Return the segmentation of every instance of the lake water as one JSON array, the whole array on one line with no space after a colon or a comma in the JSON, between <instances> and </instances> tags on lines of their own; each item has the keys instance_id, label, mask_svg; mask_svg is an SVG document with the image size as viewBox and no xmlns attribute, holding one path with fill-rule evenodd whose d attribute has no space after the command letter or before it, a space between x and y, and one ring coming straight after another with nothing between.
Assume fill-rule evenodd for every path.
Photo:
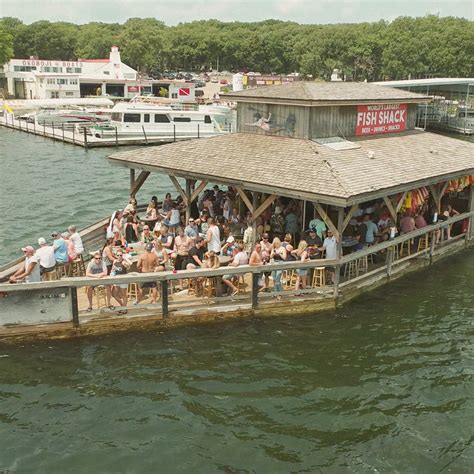
<instances>
[{"instance_id":1,"label":"lake water","mask_svg":"<svg viewBox=\"0 0 474 474\"><path fill-rule=\"evenodd\" d=\"M303 317L252 319L122 335L0 346L0 472L71 473L114 472L272 473L295 472L364 473L368 472L405 473L470 473L474 471L473 426L474 419L473 382L474 253L468 250L425 271L414 274L355 300L336 312ZM128 172L108 165L103 157L111 150L88 151L1 129L1 241L2 261L18 256L17 247L57 228L62 230L72 221L82 226L108 213L117 203L127 201ZM142 195L162 194L169 185L153 178Z\"/></svg>"}]
</instances>

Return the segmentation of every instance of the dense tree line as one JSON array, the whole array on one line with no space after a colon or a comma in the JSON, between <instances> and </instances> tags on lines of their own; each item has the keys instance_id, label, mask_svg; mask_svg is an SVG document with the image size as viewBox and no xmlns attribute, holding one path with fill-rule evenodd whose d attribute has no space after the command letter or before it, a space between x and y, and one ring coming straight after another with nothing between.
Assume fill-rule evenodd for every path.
<instances>
[{"instance_id":1,"label":"dense tree line","mask_svg":"<svg viewBox=\"0 0 474 474\"><path fill-rule=\"evenodd\" d=\"M25 58L32 56L49 59L75 60L107 57L111 44L117 44L121 49L123 61L138 70L152 74L167 70L198 70L219 65L219 69L285 73L297 71L317 78L328 79L333 69L338 67L344 75L356 80L404 79L431 76L474 77L474 22L459 18L427 16L420 18L400 17L391 22L382 21L371 23L324 25L301 25L296 23L270 20L257 23L226 23L215 20L182 23L171 27L154 18L131 18L123 24L90 23L83 25L61 22L40 21L27 25L15 18L0 18L0 63L6 62L10 57Z\"/></svg>"}]
</instances>

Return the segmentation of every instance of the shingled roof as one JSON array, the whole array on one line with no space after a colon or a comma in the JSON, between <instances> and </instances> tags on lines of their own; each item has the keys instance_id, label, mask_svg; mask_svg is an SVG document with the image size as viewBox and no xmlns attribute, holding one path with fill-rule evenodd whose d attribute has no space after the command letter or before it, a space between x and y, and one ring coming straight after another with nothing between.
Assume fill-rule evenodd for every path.
<instances>
[{"instance_id":1,"label":"shingled roof","mask_svg":"<svg viewBox=\"0 0 474 474\"><path fill-rule=\"evenodd\" d=\"M225 98L241 102L254 101L270 103L294 101L304 103L304 105L322 105L342 103L346 104L387 102L402 101L406 103L417 103L431 101L429 97L402 90L369 83L345 82L317 82L296 81L278 85L264 86L221 95Z\"/></svg>"},{"instance_id":2,"label":"shingled roof","mask_svg":"<svg viewBox=\"0 0 474 474\"><path fill-rule=\"evenodd\" d=\"M309 140L239 133L204 139L199 139L117 153L110 156L110 162L131 168L164 173L180 177L203 179L220 184L241 185L247 189L342 206L400 192L440 181L474 173L474 147L472 143L426 132L414 131L375 137L356 141L360 148L337 151Z\"/></svg>"}]
</instances>

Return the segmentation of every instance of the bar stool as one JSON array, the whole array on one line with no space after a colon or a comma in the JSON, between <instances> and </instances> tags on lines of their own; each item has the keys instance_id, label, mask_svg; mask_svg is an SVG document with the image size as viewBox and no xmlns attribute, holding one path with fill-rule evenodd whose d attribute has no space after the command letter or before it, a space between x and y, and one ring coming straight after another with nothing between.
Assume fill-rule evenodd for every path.
<instances>
[{"instance_id":1,"label":"bar stool","mask_svg":"<svg viewBox=\"0 0 474 474\"><path fill-rule=\"evenodd\" d=\"M69 276L74 277L72 276L82 277L80 276L85 276L85 267L82 255L80 255L74 260L69 264Z\"/></svg>"},{"instance_id":2,"label":"bar stool","mask_svg":"<svg viewBox=\"0 0 474 474\"><path fill-rule=\"evenodd\" d=\"M399 252L399 258L402 258L406 256L410 256L411 254L411 248L412 240L410 239L399 244L399 249L398 254Z\"/></svg>"},{"instance_id":3,"label":"bar stool","mask_svg":"<svg viewBox=\"0 0 474 474\"><path fill-rule=\"evenodd\" d=\"M104 286L97 286L99 287L94 287L93 292L93 293L96 298L97 303L97 307L100 308L101 306L100 301L101 299L103 300L103 304L102 306L106 306L106 291Z\"/></svg>"},{"instance_id":4,"label":"bar stool","mask_svg":"<svg viewBox=\"0 0 474 474\"><path fill-rule=\"evenodd\" d=\"M239 293L241 292L245 293L246 291L245 274L240 274L238 277L237 286Z\"/></svg>"},{"instance_id":5,"label":"bar stool","mask_svg":"<svg viewBox=\"0 0 474 474\"><path fill-rule=\"evenodd\" d=\"M357 275L359 275L361 273L367 273L368 271L368 256L364 256L357 260Z\"/></svg>"},{"instance_id":6,"label":"bar stool","mask_svg":"<svg viewBox=\"0 0 474 474\"><path fill-rule=\"evenodd\" d=\"M53 281L57 279L57 274L56 270L54 270L47 272L43 273L42 278L43 281Z\"/></svg>"},{"instance_id":7,"label":"bar stool","mask_svg":"<svg viewBox=\"0 0 474 474\"><path fill-rule=\"evenodd\" d=\"M68 264L57 264L56 267L56 279L59 280L65 276L68 276Z\"/></svg>"},{"instance_id":8,"label":"bar stool","mask_svg":"<svg viewBox=\"0 0 474 474\"><path fill-rule=\"evenodd\" d=\"M287 270L283 272L282 279L284 282L284 287L287 291L296 285L297 274L295 270Z\"/></svg>"},{"instance_id":9,"label":"bar stool","mask_svg":"<svg viewBox=\"0 0 474 474\"><path fill-rule=\"evenodd\" d=\"M216 278L214 277L209 277L205 279L203 283L203 297L207 297L209 299L216 296Z\"/></svg>"},{"instance_id":10,"label":"bar stool","mask_svg":"<svg viewBox=\"0 0 474 474\"><path fill-rule=\"evenodd\" d=\"M345 265L344 270L344 277L347 277L349 280L350 278L358 276L358 265L357 260L353 260L351 261Z\"/></svg>"},{"instance_id":11,"label":"bar stool","mask_svg":"<svg viewBox=\"0 0 474 474\"><path fill-rule=\"evenodd\" d=\"M128 284L127 293L127 299L130 300L134 299L136 301L138 298L138 284L136 283L130 283Z\"/></svg>"},{"instance_id":12,"label":"bar stool","mask_svg":"<svg viewBox=\"0 0 474 474\"><path fill-rule=\"evenodd\" d=\"M422 235L419 240L418 243L417 252L428 249L430 245L430 237L428 233L427 233L423 235Z\"/></svg>"},{"instance_id":13,"label":"bar stool","mask_svg":"<svg viewBox=\"0 0 474 474\"><path fill-rule=\"evenodd\" d=\"M311 287L313 288L326 286L326 282L325 267L315 267L313 273L312 282Z\"/></svg>"}]
</instances>

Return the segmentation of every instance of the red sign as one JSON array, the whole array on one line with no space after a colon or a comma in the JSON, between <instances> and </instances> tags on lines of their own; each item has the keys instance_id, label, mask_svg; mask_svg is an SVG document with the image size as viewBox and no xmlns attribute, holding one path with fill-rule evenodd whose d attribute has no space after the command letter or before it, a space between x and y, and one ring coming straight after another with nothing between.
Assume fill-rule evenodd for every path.
<instances>
[{"instance_id":1,"label":"red sign","mask_svg":"<svg viewBox=\"0 0 474 474\"><path fill-rule=\"evenodd\" d=\"M179 87L178 95L181 96L190 96L190 88L181 87L180 89Z\"/></svg>"},{"instance_id":2,"label":"red sign","mask_svg":"<svg viewBox=\"0 0 474 474\"><path fill-rule=\"evenodd\" d=\"M128 86L128 92L131 93L136 93L140 92L140 86Z\"/></svg>"},{"instance_id":3,"label":"red sign","mask_svg":"<svg viewBox=\"0 0 474 474\"><path fill-rule=\"evenodd\" d=\"M399 132L406 129L407 115L407 104L382 104L378 105L359 105L357 108L357 119L355 133L356 136Z\"/></svg>"}]
</instances>

